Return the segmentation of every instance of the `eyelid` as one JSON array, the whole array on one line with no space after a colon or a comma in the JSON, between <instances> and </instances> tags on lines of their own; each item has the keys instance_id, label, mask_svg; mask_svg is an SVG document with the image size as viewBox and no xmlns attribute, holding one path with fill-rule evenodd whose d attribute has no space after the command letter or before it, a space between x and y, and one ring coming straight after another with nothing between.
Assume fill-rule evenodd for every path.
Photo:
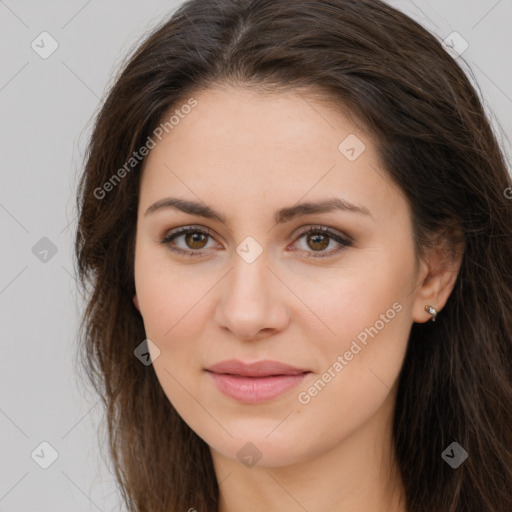
<instances>
[{"instance_id":1,"label":"eyelid","mask_svg":"<svg viewBox=\"0 0 512 512\"><path fill-rule=\"evenodd\" d=\"M163 236L163 241L179 235L188 233L189 232L199 232L207 234L213 238L217 235L210 229L205 226L191 224L193 225L180 226L167 231Z\"/></svg>"},{"instance_id":2,"label":"eyelid","mask_svg":"<svg viewBox=\"0 0 512 512\"><path fill-rule=\"evenodd\" d=\"M347 243L353 243L352 239L346 234L335 229L321 224L313 225L312 224L299 228L293 232L290 238L294 239L303 235L310 232L317 232L324 233L330 235L334 237L338 237Z\"/></svg>"}]
</instances>

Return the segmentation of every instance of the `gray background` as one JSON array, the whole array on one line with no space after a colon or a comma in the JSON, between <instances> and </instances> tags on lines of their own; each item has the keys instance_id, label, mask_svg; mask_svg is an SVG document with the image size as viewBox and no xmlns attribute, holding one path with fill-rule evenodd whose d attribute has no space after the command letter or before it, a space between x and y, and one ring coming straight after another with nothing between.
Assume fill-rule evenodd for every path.
<instances>
[{"instance_id":1,"label":"gray background","mask_svg":"<svg viewBox=\"0 0 512 512\"><path fill-rule=\"evenodd\" d=\"M101 454L97 441L101 407L96 396L78 380L74 357L80 302L76 295L73 273L72 244L75 223L74 194L93 115L121 60L155 23L175 9L180 2L158 0L144 1L0 1L1 66L0 73L1 164L0 177L0 224L2 243L0 274L1 353L0 362L0 511L122 510L114 481L105 464L106 453ZM456 30L470 44L463 56L474 75L504 150L510 159L511 147L507 135L512 133L512 75L510 54L512 49L512 0L405 0L391 2L443 39ZM46 50L50 48L49 39L42 43L37 36L46 30L58 43L58 49L45 60L30 47L33 40ZM51 467L44 469L37 465L51 460L50 449L39 446L45 440L59 453Z\"/></svg>"}]
</instances>

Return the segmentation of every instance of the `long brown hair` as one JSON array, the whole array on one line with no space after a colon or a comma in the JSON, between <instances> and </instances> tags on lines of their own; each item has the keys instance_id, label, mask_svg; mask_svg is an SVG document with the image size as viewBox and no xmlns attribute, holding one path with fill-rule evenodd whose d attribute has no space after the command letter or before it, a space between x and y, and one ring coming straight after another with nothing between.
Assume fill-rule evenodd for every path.
<instances>
[{"instance_id":1,"label":"long brown hair","mask_svg":"<svg viewBox=\"0 0 512 512\"><path fill-rule=\"evenodd\" d=\"M511 182L502 153L477 94L460 65L427 30L407 16L379 0L189 0L143 41L124 66L97 115L78 192L79 222L75 242L77 272L88 299L80 330L82 364L105 405L111 461L129 511L217 511L218 488L208 446L183 422L163 392L152 367L142 365L133 351L146 337L141 316L134 306L134 246L140 173L144 160L125 164L145 144L165 115L199 91L218 83L270 90L314 89L349 112L376 138L378 152L392 180L403 190L411 206L417 252L421 254L434 233L461 233L465 251L452 295L435 323L413 324L404 364L400 375L394 423L394 440L409 512L510 512L512 508L512 219ZM468 459L454 470L440 455L454 441L467 451Z\"/></svg>"}]
</instances>

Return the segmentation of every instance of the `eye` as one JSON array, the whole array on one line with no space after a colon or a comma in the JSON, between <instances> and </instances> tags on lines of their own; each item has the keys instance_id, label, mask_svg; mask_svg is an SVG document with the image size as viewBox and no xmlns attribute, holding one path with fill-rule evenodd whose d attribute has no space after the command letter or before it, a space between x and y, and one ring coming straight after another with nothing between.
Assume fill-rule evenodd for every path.
<instances>
[{"instance_id":1,"label":"eye","mask_svg":"<svg viewBox=\"0 0 512 512\"><path fill-rule=\"evenodd\" d=\"M297 234L298 238L296 243L303 238L305 239L305 246L301 250L309 254L306 257L311 258L329 257L337 254L345 248L351 246L352 242L348 238L325 226L312 226L304 228ZM214 238L213 233L206 228L195 226L186 226L174 229L163 238L160 243L167 246L174 253L185 256L199 256L204 255L204 249L207 249L208 238ZM328 251L324 251L333 241L341 247ZM175 241L181 238L183 238L184 247L180 247Z\"/></svg>"},{"instance_id":2,"label":"eye","mask_svg":"<svg viewBox=\"0 0 512 512\"><path fill-rule=\"evenodd\" d=\"M170 250L178 254L186 256L198 256L203 255L202 250L206 248L208 237L213 237L212 233L207 229L194 226L183 227L177 228L166 235L161 241L162 244L167 245ZM175 244L175 240L182 238L185 244L185 248L181 248Z\"/></svg>"},{"instance_id":3,"label":"eye","mask_svg":"<svg viewBox=\"0 0 512 512\"><path fill-rule=\"evenodd\" d=\"M306 257L311 258L319 258L328 257L336 255L345 248L351 246L352 242L348 238L325 226L312 226L301 230L298 235L299 236L298 241L304 238L304 245L302 250L308 253ZM335 250L325 251L332 241L336 242L340 247L333 249Z\"/></svg>"}]
</instances>

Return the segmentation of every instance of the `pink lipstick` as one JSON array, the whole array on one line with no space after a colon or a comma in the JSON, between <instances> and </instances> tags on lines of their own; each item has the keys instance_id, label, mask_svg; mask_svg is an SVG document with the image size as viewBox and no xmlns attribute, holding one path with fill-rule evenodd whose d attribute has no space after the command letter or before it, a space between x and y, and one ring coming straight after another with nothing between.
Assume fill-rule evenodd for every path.
<instances>
[{"instance_id":1,"label":"pink lipstick","mask_svg":"<svg viewBox=\"0 0 512 512\"><path fill-rule=\"evenodd\" d=\"M268 401L281 395L297 386L310 371L306 369L295 367L275 361L266 360L248 364L238 360L228 360L216 364L206 369L211 376L218 389L224 394L240 402L248 404L255 404Z\"/></svg>"}]
</instances>

